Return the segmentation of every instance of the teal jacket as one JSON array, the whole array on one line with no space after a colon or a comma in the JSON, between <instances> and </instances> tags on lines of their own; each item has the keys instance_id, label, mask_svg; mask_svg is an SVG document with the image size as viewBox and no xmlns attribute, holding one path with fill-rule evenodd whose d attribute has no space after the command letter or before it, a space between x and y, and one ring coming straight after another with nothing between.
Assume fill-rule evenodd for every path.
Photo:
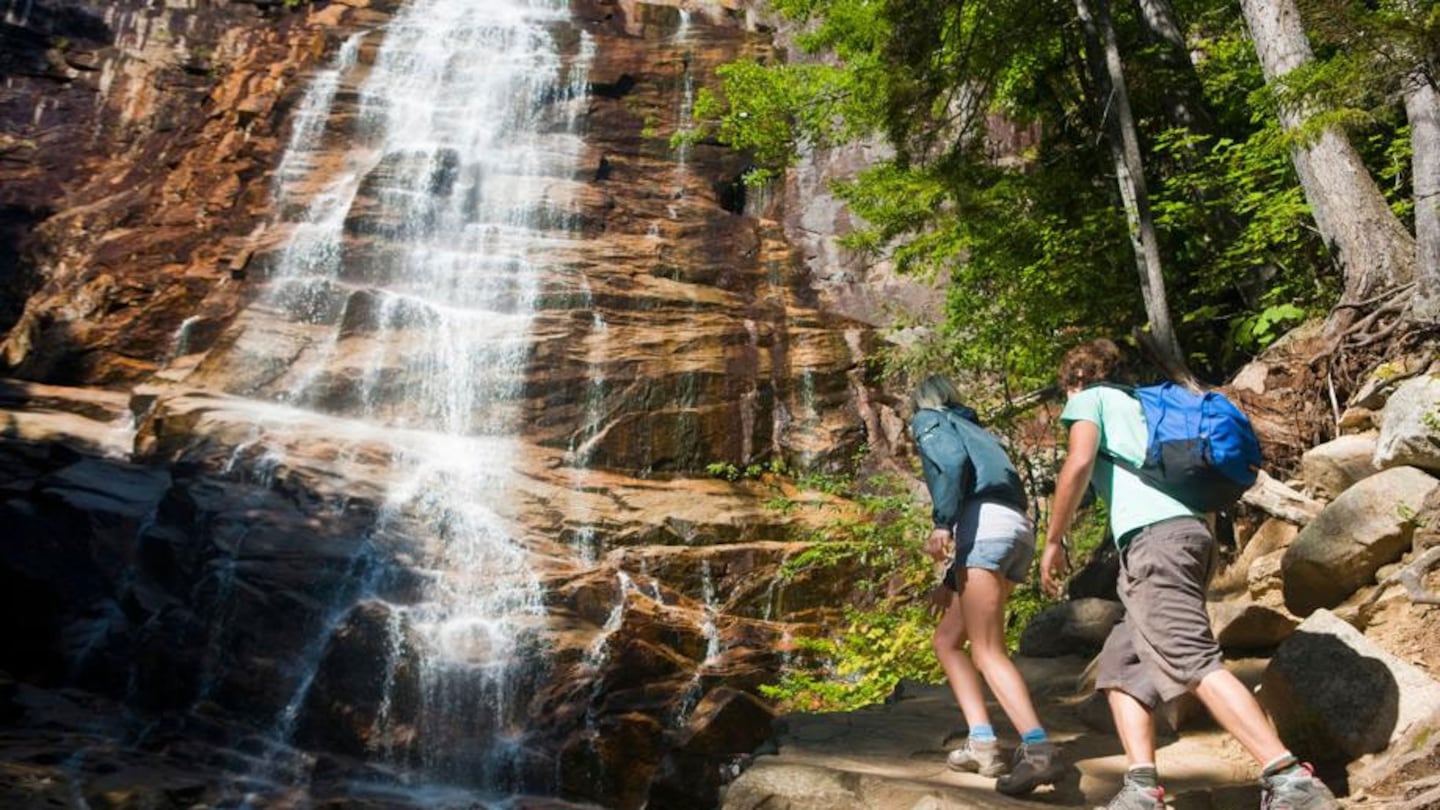
<instances>
[{"instance_id":1,"label":"teal jacket","mask_svg":"<svg viewBox=\"0 0 1440 810\"><path fill-rule=\"evenodd\" d=\"M919 409L910 422L911 432L922 460L924 476L932 501L933 526L940 528L953 529L966 502L972 498L1004 502L1026 512L1027 502L1020 477L998 440L974 421L973 410L948 408L943 409Z\"/></svg>"}]
</instances>

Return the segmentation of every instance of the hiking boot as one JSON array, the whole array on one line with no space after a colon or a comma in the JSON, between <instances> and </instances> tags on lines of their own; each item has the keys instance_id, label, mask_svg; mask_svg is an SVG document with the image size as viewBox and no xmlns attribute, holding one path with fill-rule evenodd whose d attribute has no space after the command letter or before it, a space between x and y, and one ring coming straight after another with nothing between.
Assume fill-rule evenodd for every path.
<instances>
[{"instance_id":1,"label":"hiking boot","mask_svg":"<svg viewBox=\"0 0 1440 810\"><path fill-rule=\"evenodd\" d=\"M1104 810L1165 810L1163 787L1147 788L1126 779L1121 789L1106 806Z\"/></svg>"},{"instance_id":2,"label":"hiking boot","mask_svg":"<svg viewBox=\"0 0 1440 810\"><path fill-rule=\"evenodd\" d=\"M976 772L985 777L995 777L1007 770L997 741L977 741L967 738L962 746L949 752L946 758L947 765L952 770L968 772Z\"/></svg>"},{"instance_id":3,"label":"hiking boot","mask_svg":"<svg viewBox=\"0 0 1440 810\"><path fill-rule=\"evenodd\" d=\"M1003 794L1013 796L1028 794L1040 785L1053 784L1063 775L1065 769L1060 759L1058 748L1052 741L1033 744L1023 744L1017 749L1010 774L997 779L996 790Z\"/></svg>"},{"instance_id":4,"label":"hiking boot","mask_svg":"<svg viewBox=\"0 0 1440 810\"><path fill-rule=\"evenodd\" d=\"M1260 777L1262 791L1261 810L1336 810L1341 806L1326 785L1313 775L1313 767L1306 763L1299 764L1279 773Z\"/></svg>"}]
</instances>

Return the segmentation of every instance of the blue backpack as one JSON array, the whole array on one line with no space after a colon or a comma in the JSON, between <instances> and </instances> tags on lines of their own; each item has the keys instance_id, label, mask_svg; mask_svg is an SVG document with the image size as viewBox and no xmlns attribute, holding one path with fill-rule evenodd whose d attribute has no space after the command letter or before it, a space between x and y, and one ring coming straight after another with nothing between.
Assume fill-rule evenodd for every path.
<instances>
[{"instance_id":1,"label":"blue backpack","mask_svg":"<svg viewBox=\"0 0 1440 810\"><path fill-rule=\"evenodd\" d=\"M1110 386L1124 390L1140 401L1148 430L1145 461L1138 467L1108 452L1101 451L1110 461L1139 475L1147 483L1201 513L1231 506L1256 480L1262 460L1258 439L1248 418L1236 405L1217 391L1197 393L1172 382L1140 387Z\"/></svg>"}]
</instances>

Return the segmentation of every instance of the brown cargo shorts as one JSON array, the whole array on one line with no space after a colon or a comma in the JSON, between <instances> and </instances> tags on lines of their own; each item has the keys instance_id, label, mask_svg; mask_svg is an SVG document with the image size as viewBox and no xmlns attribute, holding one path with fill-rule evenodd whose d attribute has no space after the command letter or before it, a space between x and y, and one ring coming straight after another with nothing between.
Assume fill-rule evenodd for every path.
<instances>
[{"instance_id":1,"label":"brown cargo shorts","mask_svg":"<svg viewBox=\"0 0 1440 810\"><path fill-rule=\"evenodd\" d=\"M1155 523L1139 531L1122 552L1118 592L1127 613L1112 630L1102 649L1097 676L1097 690L1119 689L1151 708L1191 690L1205 677L1222 667L1220 650L1212 632L1204 596L1214 560L1214 538L1200 518L1182 517Z\"/></svg>"}]
</instances>

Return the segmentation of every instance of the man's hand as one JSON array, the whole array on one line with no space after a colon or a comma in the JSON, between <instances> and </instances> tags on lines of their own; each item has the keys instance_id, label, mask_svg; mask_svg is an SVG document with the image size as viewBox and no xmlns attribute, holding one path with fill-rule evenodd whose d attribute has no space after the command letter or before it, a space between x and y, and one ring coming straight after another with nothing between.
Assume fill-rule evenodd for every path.
<instances>
[{"instance_id":1,"label":"man's hand","mask_svg":"<svg viewBox=\"0 0 1440 810\"><path fill-rule=\"evenodd\" d=\"M1069 566L1068 556L1062 542L1052 540L1047 542L1041 558L1041 582L1042 590L1053 597L1058 598L1063 594L1063 580L1068 572Z\"/></svg>"},{"instance_id":2,"label":"man's hand","mask_svg":"<svg viewBox=\"0 0 1440 810\"><path fill-rule=\"evenodd\" d=\"M944 528L935 528L924 545L924 553L934 561L940 563L949 562L952 555L951 547L951 534L949 530Z\"/></svg>"}]
</instances>

